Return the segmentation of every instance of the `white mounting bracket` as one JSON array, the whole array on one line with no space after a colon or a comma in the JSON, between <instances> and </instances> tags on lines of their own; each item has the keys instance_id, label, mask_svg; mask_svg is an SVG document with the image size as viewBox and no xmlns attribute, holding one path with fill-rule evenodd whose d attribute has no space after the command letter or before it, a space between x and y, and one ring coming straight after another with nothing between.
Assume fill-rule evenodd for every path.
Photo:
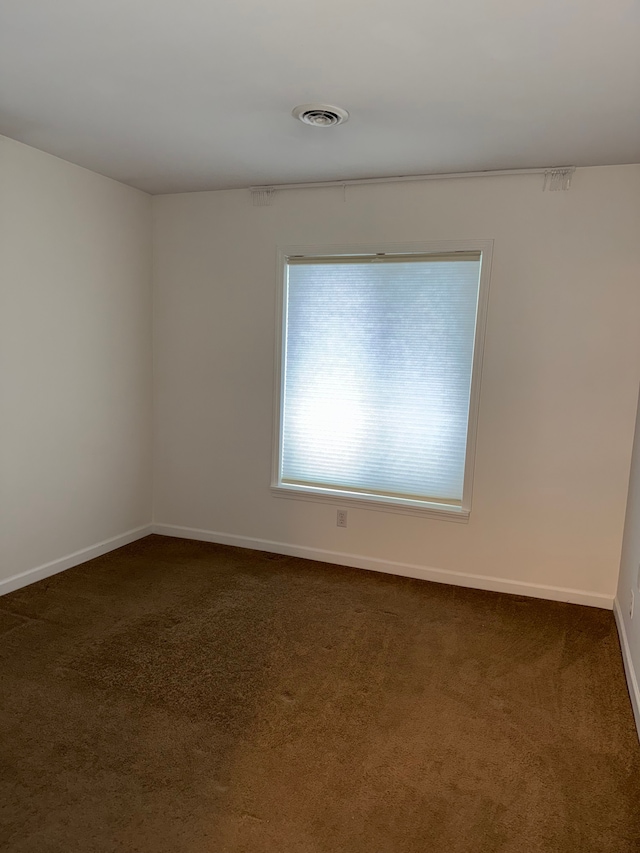
<instances>
[{"instance_id":1,"label":"white mounting bracket","mask_svg":"<svg viewBox=\"0 0 640 853\"><path fill-rule=\"evenodd\" d=\"M575 171L575 167L564 167L545 170L544 177L543 191L547 189L551 191L566 191L570 189L572 176Z\"/></svg>"},{"instance_id":2,"label":"white mounting bracket","mask_svg":"<svg viewBox=\"0 0 640 853\"><path fill-rule=\"evenodd\" d=\"M275 192L274 187L252 187L250 189L253 206L270 206Z\"/></svg>"}]
</instances>

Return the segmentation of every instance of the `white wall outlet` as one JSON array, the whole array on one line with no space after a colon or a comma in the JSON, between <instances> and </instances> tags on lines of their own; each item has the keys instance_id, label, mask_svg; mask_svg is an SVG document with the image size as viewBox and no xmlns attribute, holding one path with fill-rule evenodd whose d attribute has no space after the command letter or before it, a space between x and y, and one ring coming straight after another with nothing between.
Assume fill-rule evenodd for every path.
<instances>
[{"instance_id":1,"label":"white wall outlet","mask_svg":"<svg viewBox=\"0 0 640 853\"><path fill-rule=\"evenodd\" d=\"M345 528L347 527L347 510L337 510L337 526Z\"/></svg>"},{"instance_id":2,"label":"white wall outlet","mask_svg":"<svg viewBox=\"0 0 640 853\"><path fill-rule=\"evenodd\" d=\"M629 613L630 619L633 619L634 611L634 600L635 598L633 588L631 591L631 597L630 602Z\"/></svg>"}]
</instances>

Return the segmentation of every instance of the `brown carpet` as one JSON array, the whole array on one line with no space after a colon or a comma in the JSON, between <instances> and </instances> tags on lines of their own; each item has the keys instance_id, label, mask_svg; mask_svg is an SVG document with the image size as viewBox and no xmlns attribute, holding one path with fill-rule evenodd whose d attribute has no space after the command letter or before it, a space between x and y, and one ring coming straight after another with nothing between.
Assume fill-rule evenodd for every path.
<instances>
[{"instance_id":1,"label":"brown carpet","mask_svg":"<svg viewBox=\"0 0 640 853\"><path fill-rule=\"evenodd\" d=\"M0 599L1 849L18 853L339 853L637 853L640 849L640 756L612 613L594 609L450 587L219 546L154 536Z\"/></svg>"}]
</instances>

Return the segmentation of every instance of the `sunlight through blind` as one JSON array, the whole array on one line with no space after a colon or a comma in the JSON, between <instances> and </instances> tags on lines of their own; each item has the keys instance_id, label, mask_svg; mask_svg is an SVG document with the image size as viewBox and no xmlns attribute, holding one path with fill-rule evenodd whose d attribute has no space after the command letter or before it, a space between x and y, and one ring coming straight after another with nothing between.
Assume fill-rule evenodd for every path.
<instances>
[{"instance_id":1,"label":"sunlight through blind","mask_svg":"<svg viewBox=\"0 0 640 853\"><path fill-rule=\"evenodd\" d=\"M405 258L289 260L287 275L282 448L280 477L282 483L406 499L458 505L462 502L474 343L480 278L480 253Z\"/></svg>"}]
</instances>

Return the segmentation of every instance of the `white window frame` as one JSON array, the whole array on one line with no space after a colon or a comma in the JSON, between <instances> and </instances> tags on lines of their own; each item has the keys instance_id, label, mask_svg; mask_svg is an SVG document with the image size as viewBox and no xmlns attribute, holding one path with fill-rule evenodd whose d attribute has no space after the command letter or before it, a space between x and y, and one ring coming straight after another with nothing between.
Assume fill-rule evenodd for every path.
<instances>
[{"instance_id":1,"label":"white window frame","mask_svg":"<svg viewBox=\"0 0 640 853\"><path fill-rule=\"evenodd\" d=\"M493 240L460 240L429 242L362 245L298 246L279 247L277 253L277 278L274 406L271 493L276 497L329 503L390 512L424 516L450 521L467 522L470 514L472 495L483 356L493 247ZM460 506L388 496L364 495L360 492L282 483L281 478L284 373L286 316L285 309L286 274L289 258L339 258L343 256L386 254L397 256L408 255L452 254L457 253L481 252L481 265L473 359L462 501Z\"/></svg>"}]
</instances>

